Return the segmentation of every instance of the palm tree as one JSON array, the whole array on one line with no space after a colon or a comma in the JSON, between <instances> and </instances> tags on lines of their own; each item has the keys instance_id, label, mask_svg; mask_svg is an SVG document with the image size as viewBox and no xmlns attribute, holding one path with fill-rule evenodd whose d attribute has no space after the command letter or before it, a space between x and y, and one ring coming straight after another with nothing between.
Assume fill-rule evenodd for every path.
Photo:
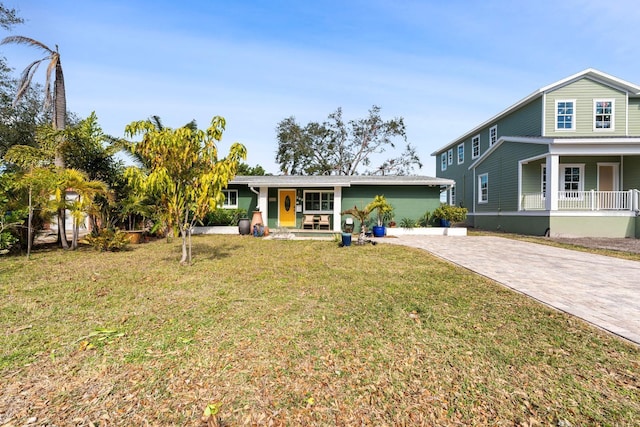
<instances>
[{"instance_id":1,"label":"palm tree","mask_svg":"<svg viewBox=\"0 0 640 427\"><path fill-rule=\"evenodd\" d=\"M36 40L28 37L20 36L10 36L3 39L0 44L23 44L35 47L44 51L46 56L31 63L22 72L17 93L14 102L15 106L25 94L30 86L33 76L42 62L48 61L45 85L45 108L53 104L52 122L53 130L60 131L65 128L66 116L66 96L63 72L57 44L55 50ZM58 225L59 239L63 247L67 250L68 244L66 239L65 220L65 211L61 209L58 213ZM62 149L62 144L65 140L60 133L56 146L54 163L57 168L63 169L65 165ZM51 78L54 71L53 92L51 89Z\"/></svg>"}]
</instances>

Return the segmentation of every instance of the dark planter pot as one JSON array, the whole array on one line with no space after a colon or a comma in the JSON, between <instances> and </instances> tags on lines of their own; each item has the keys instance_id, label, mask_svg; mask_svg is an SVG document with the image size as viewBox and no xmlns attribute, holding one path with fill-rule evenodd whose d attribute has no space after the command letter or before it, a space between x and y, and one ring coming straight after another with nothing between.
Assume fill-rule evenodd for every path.
<instances>
[{"instance_id":1,"label":"dark planter pot","mask_svg":"<svg viewBox=\"0 0 640 427\"><path fill-rule=\"evenodd\" d=\"M247 218L243 218L238 221L239 234L242 235L247 235L251 234L251 221Z\"/></svg>"},{"instance_id":2,"label":"dark planter pot","mask_svg":"<svg viewBox=\"0 0 640 427\"><path fill-rule=\"evenodd\" d=\"M440 226L442 227L446 227L446 228L450 227L450 220L442 219L440 219Z\"/></svg>"},{"instance_id":3,"label":"dark planter pot","mask_svg":"<svg viewBox=\"0 0 640 427\"><path fill-rule=\"evenodd\" d=\"M343 232L342 235L342 246L350 246L352 241L352 237L351 233L347 233Z\"/></svg>"},{"instance_id":4,"label":"dark planter pot","mask_svg":"<svg viewBox=\"0 0 640 427\"><path fill-rule=\"evenodd\" d=\"M372 227L373 236L376 237L384 237L385 235L385 226L377 226L377 225Z\"/></svg>"}]
</instances>

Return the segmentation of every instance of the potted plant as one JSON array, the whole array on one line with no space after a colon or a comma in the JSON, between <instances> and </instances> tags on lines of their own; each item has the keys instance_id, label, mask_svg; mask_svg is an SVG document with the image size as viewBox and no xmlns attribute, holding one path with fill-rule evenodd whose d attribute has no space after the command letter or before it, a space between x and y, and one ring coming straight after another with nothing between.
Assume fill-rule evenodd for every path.
<instances>
[{"instance_id":1,"label":"potted plant","mask_svg":"<svg viewBox=\"0 0 640 427\"><path fill-rule=\"evenodd\" d=\"M386 233L384 223L392 218L393 207L386 199L383 195L376 195L372 202L369 203L365 209L371 212L376 212L377 225L372 226L373 237L384 237Z\"/></svg>"},{"instance_id":2,"label":"potted plant","mask_svg":"<svg viewBox=\"0 0 640 427\"><path fill-rule=\"evenodd\" d=\"M467 209L462 207L454 206L444 203L437 208L433 211L432 217L440 220L440 227L449 227L451 223L460 222L465 221L467 213Z\"/></svg>"},{"instance_id":3,"label":"potted plant","mask_svg":"<svg viewBox=\"0 0 640 427\"><path fill-rule=\"evenodd\" d=\"M371 212L368 208L368 206L363 209L359 209L356 205L352 208L341 212L341 215L350 215L357 219L360 223L360 232L358 240L359 243L363 243L365 241L366 229L366 223Z\"/></svg>"}]
</instances>

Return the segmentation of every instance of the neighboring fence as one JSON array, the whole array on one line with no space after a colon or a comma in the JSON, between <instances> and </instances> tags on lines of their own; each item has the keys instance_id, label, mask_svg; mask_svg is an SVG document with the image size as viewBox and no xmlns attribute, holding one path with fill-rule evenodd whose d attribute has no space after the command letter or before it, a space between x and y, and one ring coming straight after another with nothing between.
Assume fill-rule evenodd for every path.
<instances>
[{"instance_id":1,"label":"neighboring fence","mask_svg":"<svg viewBox=\"0 0 640 427\"><path fill-rule=\"evenodd\" d=\"M639 190L617 191L592 191L558 191L558 210L608 210L617 211L638 209ZM522 195L521 206L522 210L542 210L546 209L545 200L543 193L528 193Z\"/></svg>"}]
</instances>

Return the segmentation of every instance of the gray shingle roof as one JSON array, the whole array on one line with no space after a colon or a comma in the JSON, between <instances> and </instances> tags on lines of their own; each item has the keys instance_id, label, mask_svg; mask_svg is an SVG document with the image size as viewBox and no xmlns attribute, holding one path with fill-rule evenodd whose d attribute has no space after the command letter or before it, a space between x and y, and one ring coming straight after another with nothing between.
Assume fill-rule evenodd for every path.
<instances>
[{"instance_id":1,"label":"gray shingle roof","mask_svg":"<svg viewBox=\"0 0 640 427\"><path fill-rule=\"evenodd\" d=\"M454 184L453 180L448 179L424 176L368 176L363 175L341 176L310 176L288 175L279 175L275 176L236 176L231 182L231 184L242 184L254 187L283 187L287 186L296 187L331 187L335 186L344 187L349 187L353 185L390 186L402 185L445 186Z\"/></svg>"}]
</instances>

